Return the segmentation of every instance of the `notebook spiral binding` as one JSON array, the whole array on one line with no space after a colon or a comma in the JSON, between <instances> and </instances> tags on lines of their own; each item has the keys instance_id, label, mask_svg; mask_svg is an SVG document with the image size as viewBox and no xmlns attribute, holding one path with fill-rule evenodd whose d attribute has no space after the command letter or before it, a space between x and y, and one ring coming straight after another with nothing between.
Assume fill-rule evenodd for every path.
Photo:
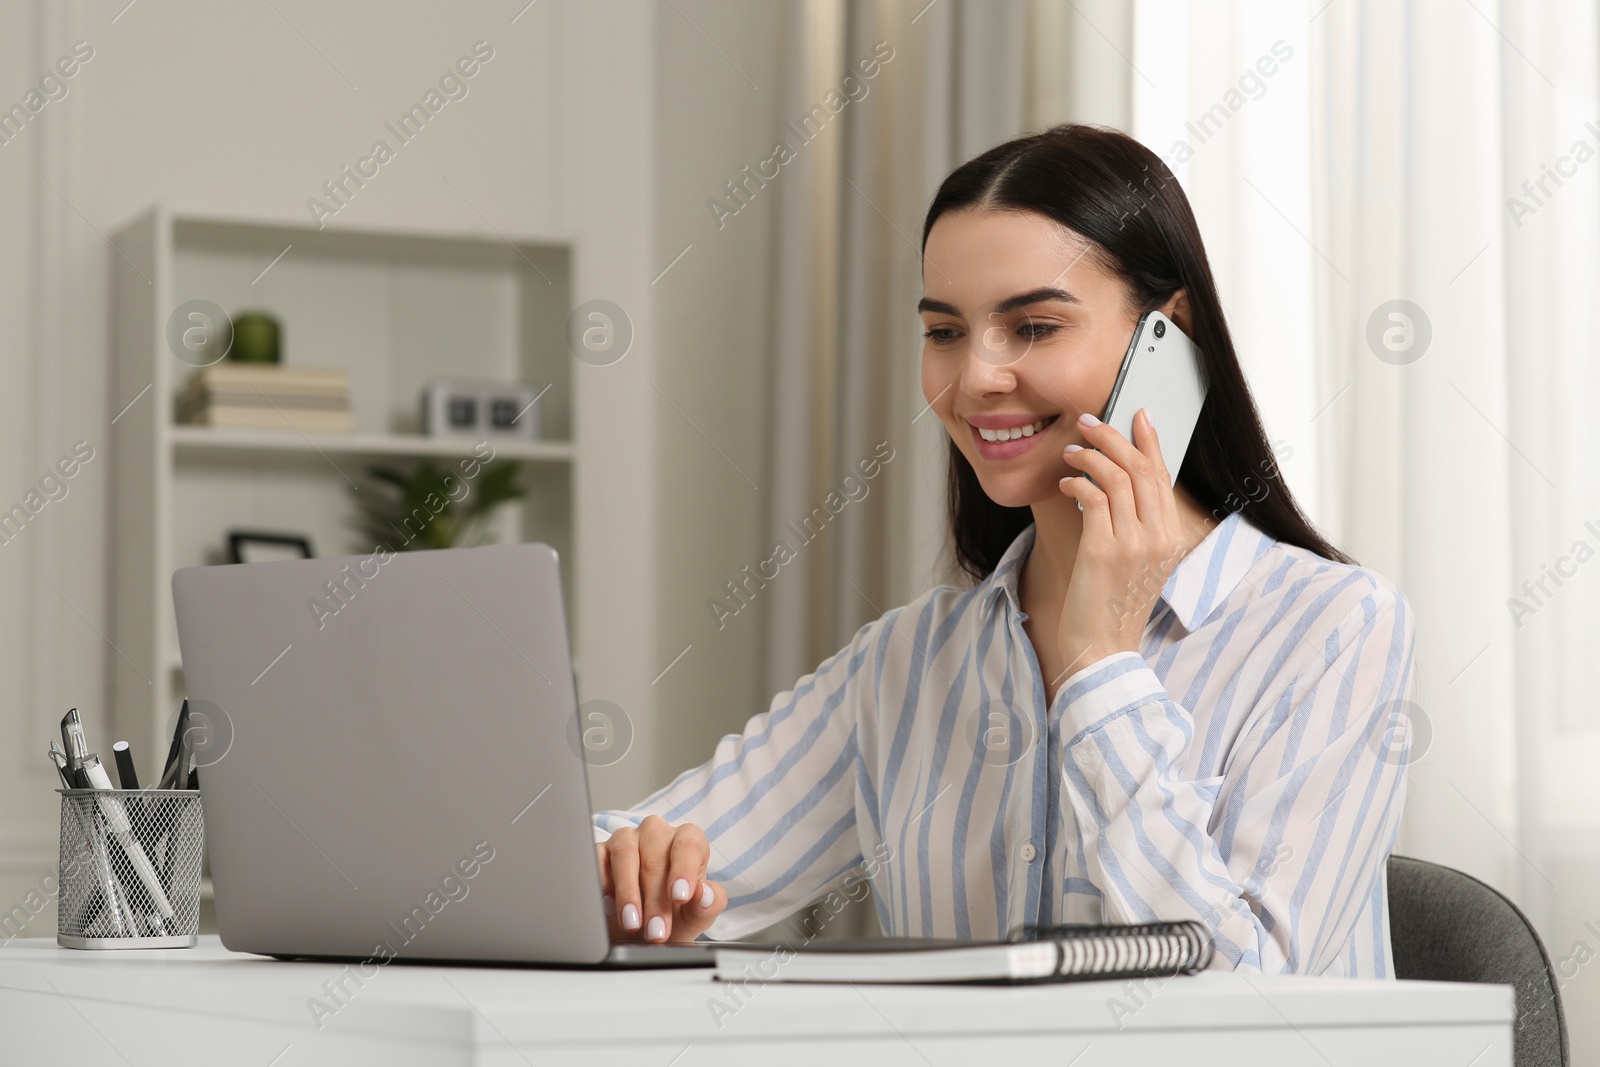
<instances>
[{"instance_id":1,"label":"notebook spiral binding","mask_svg":"<svg viewBox=\"0 0 1600 1067\"><path fill-rule=\"evenodd\" d=\"M1068 977L1103 978L1143 977L1190 974L1206 969L1215 951L1209 929L1195 920L1116 926L1073 924L1050 926L1025 926L1013 932L1007 940L1018 942L1043 940L1056 941L1059 951L1058 974Z\"/></svg>"}]
</instances>

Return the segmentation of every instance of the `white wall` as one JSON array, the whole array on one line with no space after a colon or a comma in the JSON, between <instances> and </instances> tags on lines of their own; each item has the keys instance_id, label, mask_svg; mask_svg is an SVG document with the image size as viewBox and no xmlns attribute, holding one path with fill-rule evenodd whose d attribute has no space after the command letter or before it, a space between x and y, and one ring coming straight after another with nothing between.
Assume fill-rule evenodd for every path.
<instances>
[{"instance_id":1,"label":"white wall","mask_svg":"<svg viewBox=\"0 0 1600 1067\"><path fill-rule=\"evenodd\" d=\"M541 0L520 14L522 3L213 3L38 0L0 8L0 99L10 105L80 38L95 55L0 154L0 498L13 502L78 438L102 448L97 459L0 554L0 901L5 910L55 868L57 801L43 752L64 709L76 704L103 738L107 646L108 462L102 446L110 420L130 398L108 395L108 235L158 201L182 210L307 223L306 201L345 164L352 163L477 40L495 49L465 98L451 102L330 224L524 235L569 234L580 246L575 299L610 298L630 312L637 338L626 359L611 368L575 367L575 373L606 374L574 416L593 482L576 495L580 521L638 533L634 550L603 561L578 553L580 590L606 608L576 639L597 692L630 709L642 752L653 752L657 734L651 680L662 665L602 655L607 643L656 648L655 520L655 447L661 404L650 384L655 356L652 279L664 264L652 227L655 5L638 0ZM597 804L625 803L647 789L645 760L626 760L594 777ZM50 935L54 917L46 913L29 933Z\"/></svg>"}]
</instances>

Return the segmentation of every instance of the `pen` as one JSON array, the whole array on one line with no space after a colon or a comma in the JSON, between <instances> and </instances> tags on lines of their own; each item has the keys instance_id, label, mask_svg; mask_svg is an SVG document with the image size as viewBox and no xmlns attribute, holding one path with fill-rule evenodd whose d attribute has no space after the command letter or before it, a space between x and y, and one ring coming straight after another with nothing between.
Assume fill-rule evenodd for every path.
<instances>
[{"instance_id":1,"label":"pen","mask_svg":"<svg viewBox=\"0 0 1600 1067\"><path fill-rule=\"evenodd\" d=\"M196 769L198 755L195 742L192 716L186 716L176 773L174 777L173 788L182 789L193 788L189 783Z\"/></svg>"},{"instance_id":2,"label":"pen","mask_svg":"<svg viewBox=\"0 0 1600 1067\"><path fill-rule=\"evenodd\" d=\"M63 718L61 724L62 737L68 760L69 771L77 772L88 752L86 737L79 713L76 708L72 708Z\"/></svg>"},{"instance_id":3,"label":"pen","mask_svg":"<svg viewBox=\"0 0 1600 1067\"><path fill-rule=\"evenodd\" d=\"M121 936L128 932L123 920L124 909L121 902L119 888L103 838L92 812L87 812L73 805L79 827L92 854L93 862L100 883L98 888L104 903L111 927L110 935ZM73 774L69 768L67 755L51 741L48 754L67 789L76 789ZM85 903L86 908L93 902Z\"/></svg>"},{"instance_id":4,"label":"pen","mask_svg":"<svg viewBox=\"0 0 1600 1067\"><path fill-rule=\"evenodd\" d=\"M114 871L104 837L93 814L80 812L80 825L84 831L94 855L95 865L100 877L100 892L104 900L111 927L111 936L137 935L139 930L134 926L131 908L127 904Z\"/></svg>"},{"instance_id":5,"label":"pen","mask_svg":"<svg viewBox=\"0 0 1600 1067\"><path fill-rule=\"evenodd\" d=\"M125 741L116 741L113 746L113 751L118 771L119 780L122 788L127 790L140 789L135 766L132 757L129 743Z\"/></svg>"},{"instance_id":6,"label":"pen","mask_svg":"<svg viewBox=\"0 0 1600 1067\"><path fill-rule=\"evenodd\" d=\"M143 817L135 820L134 833L152 861L159 863L158 849L160 843L155 828L150 822L153 805L157 803L154 798L142 796L128 799L126 803L134 804ZM138 778L129 742L119 741L112 746L118 770L118 778L124 790L140 790Z\"/></svg>"},{"instance_id":7,"label":"pen","mask_svg":"<svg viewBox=\"0 0 1600 1067\"><path fill-rule=\"evenodd\" d=\"M189 706L186 698L181 706L172 740L162 774L158 782L158 788L181 788L182 782L176 777L189 722Z\"/></svg>"},{"instance_id":8,"label":"pen","mask_svg":"<svg viewBox=\"0 0 1600 1067\"><path fill-rule=\"evenodd\" d=\"M131 821L121 801L114 797L100 797L98 806L111 834L116 840L131 864L162 919L173 919L174 912L154 868L145 851L133 834ZM95 790L112 790L110 779L96 755L91 754L85 759L83 769Z\"/></svg>"},{"instance_id":9,"label":"pen","mask_svg":"<svg viewBox=\"0 0 1600 1067\"><path fill-rule=\"evenodd\" d=\"M117 911L124 917L129 934L165 936L167 931L162 921L157 901L150 893L138 860L142 852L149 874L156 874L143 847L143 836L127 817L123 803L119 798L103 797L95 799L96 808L88 811L101 861L112 874L110 883ZM91 753L80 770L80 777L99 783L87 785L86 789L109 789L109 776L96 755ZM106 835L116 839L126 858L126 863L113 863ZM124 884L125 875L130 865L142 884ZM127 833L119 832L119 828L126 821L132 827ZM130 841L138 852L129 850ZM131 798L137 803L142 798Z\"/></svg>"},{"instance_id":10,"label":"pen","mask_svg":"<svg viewBox=\"0 0 1600 1067\"><path fill-rule=\"evenodd\" d=\"M53 739L50 743L48 755L52 763L57 769L65 789L75 788L74 782L68 767L68 762L65 754L57 745Z\"/></svg>"},{"instance_id":11,"label":"pen","mask_svg":"<svg viewBox=\"0 0 1600 1067\"><path fill-rule=\"evenodd\" d=\"M68 767L67 757L53 739L49 745L47 754L52 764L57 770L64 788L69 790L75 788L72 774ZM84 823L80 813L74 808L78 823L85 836L84 843L86 849L93 852L88 843L89 835L92 831ZM83 902L81 914L89 912L94 902L93 896ZM77 925L86 928L89 920L85 920ZM97 865L97 872L104 876L104 869ZM101 891L104 892L105 886L101 885Z\"/></svg>"}]
</instances>

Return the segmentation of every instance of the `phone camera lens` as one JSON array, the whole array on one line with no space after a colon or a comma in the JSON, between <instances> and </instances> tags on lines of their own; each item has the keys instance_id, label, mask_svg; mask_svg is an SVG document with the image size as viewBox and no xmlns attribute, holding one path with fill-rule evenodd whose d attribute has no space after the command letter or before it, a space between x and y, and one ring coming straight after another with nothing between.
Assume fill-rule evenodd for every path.
<instances>
[{"instance_id":1,"label":"phone camera lens","mask_svg":"<svg viewBox=\"0 0 1600 1067\"><path fill-rule=\"evenodd\" d=\"M1153 330L1156 337L1159 338L1163 337L1166 331L1164 322L1158 320L1154 325Z\"/></svg>"}]
</instances>

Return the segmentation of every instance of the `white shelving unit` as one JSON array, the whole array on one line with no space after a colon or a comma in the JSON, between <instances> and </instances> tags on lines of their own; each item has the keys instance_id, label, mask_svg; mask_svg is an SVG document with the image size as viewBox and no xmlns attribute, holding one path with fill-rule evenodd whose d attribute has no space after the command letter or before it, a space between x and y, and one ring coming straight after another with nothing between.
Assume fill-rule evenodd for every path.
<instances>
[{"instance_id":1,"label":"white shelving unit","mask_svg":"<svg viewBox=\"0 0 1600 1067\"><path fill-rule=\"evenodd\" d=\"M312 433L306 434L180 425L172 428L170 441L178 453L227 452L318 452L338 455L454 458L472 455L472 438L431 438L410 434ZM497 457L530 461L563 462L571 460L575 450L570 442L509 440L501 438L493 441Z\"/></svg>"},{"instance_id":2,"label":"white shelving unit","mask_svg":"<svg viewBox=\"0 0 1600 1067\"><path fill-rule=\"evenodd\" d=\"M545 390L536 404L539 440L491 438L496 458L520 460L527 499L499 516L496 540L543 540L558 549L574 635L582 631L577 614L573 493L579 457L572 435L575 380L566 346L566 317L570 306L572 249L568 243L420 233L356 232L180 214L157 208L115 236L113 396L128 406L112 424L114 547L112 695L116 729L143 753L165 751L164 735L184 691L169 578L180 567L226 562L226 532L236 528L308 535L319 557L371 552L356 530L357 495L370 465L402 465L408 460L447 461L472 454L475 438L429 438L418 433L419 390L432 377L515 379ZM342 367L349 375L354 431L347 433L225 429L174 424L174 400L194 368L168 346L168 319L179 306L195 298L211 301L228 313L268 309L282 322L285 364Z\"/></svg>"}]
</instances>

